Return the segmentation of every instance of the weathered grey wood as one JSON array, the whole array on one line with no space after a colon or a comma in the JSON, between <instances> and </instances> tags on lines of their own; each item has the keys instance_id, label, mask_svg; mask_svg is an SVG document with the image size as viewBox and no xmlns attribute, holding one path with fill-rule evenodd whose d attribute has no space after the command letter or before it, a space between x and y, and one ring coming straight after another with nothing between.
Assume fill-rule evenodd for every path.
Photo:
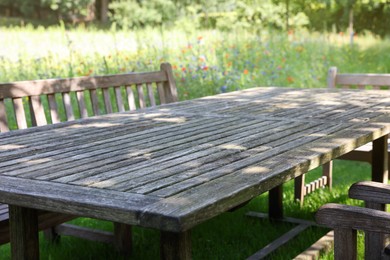
<instances>
[{"instance_id":1,"label":"weathered grey wood","mask_svg":"<svg viewBox=\"0 0 390 260\"><path fill-rule=\"evenodd\" d=\"M6 109L5 105L4 100L0 100L0 132L7 132L9 131L7 115L6 114Z\"/></svg>"},{"instance_id":2,"label":"weathered grey wood","mask_svg":"<svg viewBox=\"0 0 390 260\"><path fill-rule=\"evenodd\" d=\"M247 260L252 260L263 259L270 254L280 247L282 246L294 238L309 227L309 225L301 224L300 224L270 243L270 244L266 245L265 247L254 254L247 258Z\"/></svg>"},{"instance_id":3,"label":"weathered grey wood","mask_svg":"<svg viewBox=\"0 0 390 260\"><path fill-rule=\"evenodd\" d=\"M16 119L18 128L21 129L27 128L26 116L25 113L23 105L23 101L22 98L14 98L13 101L14 108L15 114Z\"/></svg>"},{"instance_id":4,"label":"weathered grey wood","mask_svg":"<svg viewBox=\"0 0 390 260\"><path fill-rule=\"evenodd\" d=\"M68 224L63 224L56 226L54 229L56 233L56 234L69 236L73 236L84 239L94 241L113 244L115 245L114 241L114 237L112 232L103 231L99 230L92 230L92 229L74 225Z\"/></svg>"},{"instance_id":5,"label":"weathered grey wood","mask_svg":"<svg viewBox=\"0 0 390 260\"><path fill-rule=\"evenodd\" d=\"M151 83L148 83L146 84L147 88L148 96L150 103L150 104L152 107L157 105L156 104L156 103L154 95L153 88Z\"/></svg>"},{"instance_id":6,"label":"weathered grey wood","mask_svg":"<svg viewBox=\"0 0 390 260\"><path fill-rule=\"evenodd\" d=\"M283 186L281 185L279 185L269 191L269 217L271 218L278 219L283 218Z\"/></svg>"},{"instance_id":7,"label":"weathered grey wood","mask_svg":"<svg viewBox=\"0 0 390 260\"><path fill-rule=\"evenodd\" d=\"M47 96L50 109L50 113L52 121L53 124L58 123L61 121L60 118L58 107L55 97L55 94L48 94Z\"/></svg>"},{"instance_id":8,"label":"weathered grey wood","mask_svg":"<svg viewBox=\"0 0 390 260\"><path fill-rule=\"evenodd\" d=\"M353 184L350 188L349 191L349 197L356 199L363 200L367 202L370 202L382 204L389 204L390 202L390 186L387 184L382 183L378 182L368 181L364 181Z\"/></svg>"},{"instance_id":9,"label":"weathered grey wood","mask_svg":"<svg viewBox=\"0 0 390 260\"><path fill-rule=\"evenodd\" d=\"M160 103L161 104L165 104L167 103L165 97L164 88L163 83L159 82L157 82L157 90L159 95Z\"/></svg>"},{"instance_id":10,"label":"weathered grey wood","mask_svg":"<svg viewBox=\"0 0 390 260\"><path fill-rule=\"evenodd\" d=\"M335 228L334 231L334 259L337 260L351 259L352 260L357 259L357 231L352 229ZM364 258L367 259L372 259L370 258ZM377 258L371 258L374 259L379 259Z\"/></svg>"},{"instance_id":11,"label":"weathered grey wood","mask_svg":"<svg viewBox=\"0 0 390 260\"><path fill-rule=\"evenodd\" d=\"M172 232L176 235L188 231L202 222L238 206L269 190L277 191L270 208L271 213L281 209L281 187L283 183L300 176L310 170L390 132L390 120L389 115L390 95L385 93L378 97L376 92L358 90L348 91L321 89L312 90L298 89L259 88L145 109L140 112L127 112L80 120L8 133L0 136L0 202L26 206L33 206L39 209L73 215L100 218L125 224L156 228L164 232ZM310 187L320 187L326 180L312 183ZM325 118L320 112L327 112Z\"/></svg>"},{"instance_id":12,"label":"weathered grey wood","mask_svg":"<svg viewBox=\"0 0 390 260\"><path fill-rule=\"evenodd\" d=\"M138 95L139 106L140 108L144 108L146 107L145 94L144 96L143 85L141 84L137 84L136 86Z\"/></svg>"},{"instance_id":13,"label":"weathered grey wood","mask_svg":"<svg viewBox=\"0 0 390 260\"><path fill-rule=\"evenodd\" d=\"M134 94L132 89L131 86L126 86L127 98L129 106L129 110L131 111L136 109Z\"/></svg>"},{"instance_id":14,"label":"weathered grey wood","mask_svg":"<svg viewBox=\"0 0 390 260\"><path fill-rule=\"evenodd\" d=\"M92 104L92 108L93 108L94 115L99 115L101 114L100 111L99 107L98 94L96 89L91 89L90 91L90 95Z\"/></svg>"},{"instance_id":15,"label":"weathered grey wood","mask_svg":"<svg viewBox=\"0 0 390 260\"><path fill-rule=\"evenodd\" d=\"M185 232L176 233L174 232L161 232L161 236L160 258L166 260L180 260L191 259L191 234L189 230Z\"/></svg>"},{"instance_id":16,"label":"weathered grey wood","mask_svg":"<svg viewBox=\"0 0 390 260\"><path fill-rule=\"evenodd\" d=\"M114 222L114 241L115 239L114 245L116 246L118 251L125 255L131 255L132 249L132 228L130 225Z\"/></svg>"},{"instance_id":17,"label":"weathered grey wood","mask_svg":"<svg viewBox=\"0 0 390 260\"><path fill-rule=\"evenodd\" d=\"M172 71L172 67L171 65L167 63L163 63L160 67L161 71L164 71L166 74L168 80L164 82L164 90L165 94L164 96L167 103L176 102L178 101L177 90L174 79Z\"/></svg>"},{"instance_id":18,"label":"weathered grey wood","mask_svg":"<svg viewBox=\"0 0 390 260\"><path fill-rule=\"evenodd\" d=\"M125 110L125 109L124 105L121 91L121 87L116 87L114 88L115 92L115 95L118 108L119 113L120 112L124 112Z\"/></svg>"},{"instance_id":19,"label":"weathered grey wood","mask_svg":"<svg viewBox=\"0 0 390 260\"><path fill-rule=\"evenodd\" d=\"M111 102L109 90L108 88L104 88L103 90L102 88L103 94L103 98L105 106L106 113L113 113L113 110Z\"/></svg>"},{"instance_id":20,"label":"weathered grey wood","mask_svg":"<svg viewBox=\"0 0 390 260\"><path fill-rule=\"evenodd\" d=\"M75 118L75 117L72 105L71 98L70 94L68 93L62 93L62 94L64 105L65 110L66 114L67 120L74 120Z\"/></svg>"},{"instance_id":21,"label":"weathered grey wood","mask_svg":"<svg viewBox=\"0 0 390 260\"><path fill-rule=\"evenodd\" d=\"M84 91L76 91L76 95L78 103L78 105L81 119L82 118L87 118L88 116L87 108L85 102Z\"/></svg>"},{"instance_id":22,"label":"weathered grey wood","mask_svg":"<svg viewBox=\"0 0 390 260\"><path fill-rule=\"evenodd\" d=\"M18 260L20 259L35 260L39 260L39 252L38 229L38 222L37 211L34 209L25 208L13 205L9 205L10 225L10 234L12 259Z\"/></svg>"},{"instance_id":23,"label":"weathered grey wood","mask_svg":"<svg viewBox=\"0 0 390 260\"><path fill-rule=\"evenodd\" d=\"M42 103L40 99L40 96L32 96L30 97L33 111L37 127L38 126L46 125L47 123L47 122L44 109Z\"/></svg>"},{"instance_id":24,"label":"weathered grey wood","mask_svg":"<svg viewBox=\"0 0 390 260\"><path fill-rule=\"evenodd\" d=\"M306 250L295 257L294 256L294 260L304 260L319 259L321 254L322 253L331 250L334 244L334 231L329 231L326 235L321 238L308 248Z\"/></svg>"},{"instance_id":25,"label":"weathered grey wood","mask_svg":"<svg viewBox=\"0 0 390 260\"><path fill-rule=\"evenodd\" d=\"M168 79L167 71L158 71L154 72L135 73L112 75L105 76L85 77L62 79L53 79L45 80L25 81L0 84L0 98L15 98L27 96L41 95L54 93L58 93L96 89L96 85L102 88L107 88L115 86L138 84L146 82L164 82L169 80L173 80L173 78Z\"/></svg>"}]
</instances>

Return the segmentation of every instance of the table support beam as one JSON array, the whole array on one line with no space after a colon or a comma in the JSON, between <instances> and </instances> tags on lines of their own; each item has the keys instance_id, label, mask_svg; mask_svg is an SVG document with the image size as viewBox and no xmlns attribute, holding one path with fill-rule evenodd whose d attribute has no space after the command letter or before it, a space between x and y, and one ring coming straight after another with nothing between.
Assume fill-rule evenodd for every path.
<instances>
[{"instance_id":1,"label":"table support beam","mask_svg":"<svg viewBox=\"0 0 390 260\"><path fill-rule=\"evenodd\" d=\"M33 209L27 208L11 205L9 205L10 229L10 238L12 258L14 260L39 260L39 248L38 225L38 221L37 210Z\"/></svg>"},{"instance_id":2,"label":"table support beam","mask_svg":"<svg viewBox=\"0 0 390 260\"><path fill-rule=\"evenodd\" d=\"M279 219L283 218L283 185L280 185L274 188L269 191L269 216L270 218Z\"/></svg>"},{"instance_id":3,"label":"table support beam","mask_svg":"<svg viewBox=\"0 0 390 260\"><path fill-rule=\"evenodd\" d=\"M160 255L161 259L166 260L174 260L191 259L191 238L190 231L180 232L179 233L173 232L162 231L160 241L161 244L160 249Z\"/></svg>"}]
</instances>

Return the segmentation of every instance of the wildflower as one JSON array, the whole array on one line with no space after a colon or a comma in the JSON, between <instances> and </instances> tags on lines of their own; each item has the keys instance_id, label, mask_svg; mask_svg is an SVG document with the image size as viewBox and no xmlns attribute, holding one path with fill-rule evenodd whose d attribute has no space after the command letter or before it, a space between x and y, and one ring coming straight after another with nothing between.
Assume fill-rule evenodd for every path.
<instances>
[{"instance_id":1,"label":"wildflower","mask_svg":"<svg viewBox=\"0 0 390 260\"><path fill-rule=\"evenodd\" d=\"M206 57L204 55L200 55L202 56L199 56L199 61L204 62L206 61Z\"/></svg>"},{"instance_id":2,"label":"wildflower","mask_svg":"<svg viewBox=\"0 0 390 260\"><path fill-rule=\"evenodd\" d=\"M283 69L281 68L283 67L279 65L277 68L279 70Z\"/></svg>"},{"instance_id":3,"label":"wildflower","mask_svg":"<svg viewBox=\"0 0 390 260\"><path fill-rule=\"evenodd\" d=\"M230 55L227 53L225 54L225 58L229 58Z\"/></svg>"},{"instance_id":4,"label":"wildflower","mask_svg":"<svg viewBox=\"0 0 390 260\"><path fill-rule=\"evenodd\" d=\"M288 76L287 79L288 83L293 83L294 82L294 78L290 76Z\"/></svg>"},{"instance_id":5,"label":"wildflower","mask_svg":"<svg viewBox=\"0 0 390 260\"><path fill-rule=\"evenodd\" d=\"M187 47L188 49L192 49L193 46L190 44L188 44Z\"/></svg>"},{"instance_id":6,"label":"wildflower","mask_svg":"<svg viewBox=\"0 0 390 260\"><path fill-rule=\"evenodd\" d=\"M232 62L231 61L227 63L227 66L230 67L232 66Z\"/></svg>"},{"instance_id":7,"label":"wildflower","mask_svg":"<svg viewBox=\"0 0 390 260\"><path fill-rule=\"evenodd\" d=\"M178 66L174 65L172 66L173 70L176 70L178 68L176 67Z\"/></svg>"},{"instance_id":8,"label":"wildflower","mask_svg":"<svg viewBox=\"0 0 390 260\"><path fill-rule=\"evenodd\" d=\"M244 69L243 74L247 75L249 72L247 69Z\"/></svg>"},{"instance_id":9,"label":"wildflower","mask_svg":"<svg viewBox=\"0 0 390 260\"><path fill-rule=\"evenodd\" d=\"M209 69L208 66L204 66L203 65L202 70L207 71Z\"/></svg>"},{"instance_id":10,"label":"wildflower","mask_svg":"<svg viewBox=\"0 0 390 260\"><path fill-rule=\"evenodd\" d=\"M183 71L181 72L186 72L188 70L184 67L183 66L181 70Z\"/></svg>"},{"instance_id":11,"label":"wildflower","mask_svg":"<svg viewBox=\"0 0 390 260\"><path fill-rule=\"evenodd\" d=\"M221 93L225 93L227 91L227 87L228 86L224 85L220 88Z\"/></svg>"}]
</instances>

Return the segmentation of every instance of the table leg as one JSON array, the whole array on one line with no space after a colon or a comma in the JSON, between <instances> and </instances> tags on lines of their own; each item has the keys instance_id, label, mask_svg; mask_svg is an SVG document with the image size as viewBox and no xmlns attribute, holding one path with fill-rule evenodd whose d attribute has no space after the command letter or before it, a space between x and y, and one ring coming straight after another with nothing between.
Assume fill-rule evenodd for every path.
<instances>
[{"instance_id":1,"label":"table leg","mask_svg":"<svg viewBox=\"0 0 390 260\"><path fill-rule=\"evenodd\" d=\"M274 188L269 191L269 216L270 218L279 219L283 218L283 185L280 185Z\"/></svg>"},{"instance_id":2,"label":"table leg","mask_svg":"<svg viewBox=\"0 0 390 260\"><path fill-rule=\"evenodd\" d=\"M11 205L9 205L10 232L10 238L12 259L17 260L23 259L24 260L39 260L39 248L38 225L38 221L37 210L33 209L27 208Z\"/></svg>"},{"instance_id":3,"label":"table leg","mask_svg":"<svg viewBox=\"0 0 390 260\"><path fill-rule=\"evenodd\" d=\"M191 238L190 231L181 232L175 233L177 232L170 232L162 231L160 241L160 255L161 259L168 260L191 259Z\"/></svg>"},{"instance_id":4,"label":"table leg","mask_svg":"<svg viewBox=\"0 0 390 260\"><path fill-rule=\"evenodd\" d=\"M373 141L372 162L372 180L377 182L388 183L388 135L387 135ZM387 239L385 235L377 233L366 232L365 239L365 255L366 259L371 259L380 258L382 250L387 244ZM367 202L365 207L379 210L386 211L386 205L382 204Z\"/></svg>"},{"instance_id":5,"label":"table leg","mask_svg":"<svg viewBox=\"0 0 390 260\"><path fill-rule=\"evenodd\" d=\"M119 252L126 256L130 256L132 252L132 226L127 224L118 223L114 223L114 243L116 247Z\"/></svg>"}]
</instances>

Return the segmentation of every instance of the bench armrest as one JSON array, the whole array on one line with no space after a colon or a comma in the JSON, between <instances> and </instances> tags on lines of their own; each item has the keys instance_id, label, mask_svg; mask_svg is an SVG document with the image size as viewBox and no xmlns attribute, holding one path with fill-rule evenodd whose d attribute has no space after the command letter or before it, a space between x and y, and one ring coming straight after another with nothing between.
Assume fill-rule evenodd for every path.
<instances>
[{"instance_id":1,"label":"bench armrest","mask_svg":"<svg viewBox=\"0 0 390 260\"><path fill-rule=\"evenodd\" d=\"M356 199L363 200L367 202L370 202L382 204L390 204L390 185L377 182L367 181L362 181L364 182L359 182L352 185L349 190L349 197Z\"/></svg>"},{"instance_id":2,"label":"bench armrest","mask_svg":"<svg viewBox=\"0 0 390 260\"><path fill-rule=\"evenodd\" d=\"M371 232L390 233L390 214L382 211L353 206L336 204L331 203L323 206L316 212L315 218L317 223L331 228L338 229L350 229L361 230Z\"/></svg>"}]
</instances>

